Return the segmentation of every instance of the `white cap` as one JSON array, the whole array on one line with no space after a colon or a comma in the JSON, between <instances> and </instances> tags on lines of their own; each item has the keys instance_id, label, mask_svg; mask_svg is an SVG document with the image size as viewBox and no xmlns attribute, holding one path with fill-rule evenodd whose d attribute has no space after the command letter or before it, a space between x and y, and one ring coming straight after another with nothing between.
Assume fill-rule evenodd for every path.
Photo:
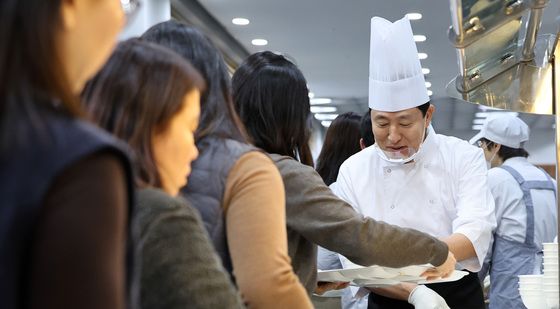
<instances>
[{"instance_id":1,"label":"white cap","mask_svg":"<svg viewBox=\"0 0 560 309\"><path fill-rule=\"evenodd\" d=\"M416 107L428 102L429 98L420 62L409 19L405 17L393 23L379 17L372 17L371 22L369 84L369 107L374 110L388 112L400 111Z\"/></svg>"},{"instance_id":2,"label":"white cap","mask_svg":"<svg viewBox=\"0 0 560 309\"><path fill-rule=\"evenodd\" d=\"M529 139L529 126L519 118L512 115L501 115L499 116L490 116L484 124L480 132L470 139L469 143L473 144L482 138L484 138L492 142L512 148L518 149L522 147L524 142Z\"/></svg>"}]
</instances>

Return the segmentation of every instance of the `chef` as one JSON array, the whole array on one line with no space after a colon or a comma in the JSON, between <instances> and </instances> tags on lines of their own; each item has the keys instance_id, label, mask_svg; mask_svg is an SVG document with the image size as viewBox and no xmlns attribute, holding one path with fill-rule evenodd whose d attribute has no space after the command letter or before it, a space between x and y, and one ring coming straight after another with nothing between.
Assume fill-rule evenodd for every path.
<instances>
[{"instance_id":1,"label":"chef","mask_svg":"<svg viewBox=\"0 0 560 309\"><path fill-rule=\"evenodd\" d=\"M489 294L490 308L525 308L518 292L518 275L541 274L543 242L553 242L557 232L556 184L545 171L528 162L528 152L522 147L529 138L529 128L525 122L513 115L506 114L488 118L480 132L470 140L483 149L487 161L491 168L488 173L488 183L495 201L495 211L497 222L497 228L494 233L493 251L488 254L489 262L484 265L489 266L491 285Z\"/></svg>"},{"instance_id":2,"label":"chef","mask_svg":"<svg viewBox=\"0 0 560 309\"><path fill-rule=\"evenodd\" d=\"M435 108L430 103L411 28L410 22L407 17L393 23L375 16L371 22L369 97L373 132L376 143L351 157L340 167L335 193L364 215L396 225L420 230L444 240L463 268L472 273L458 281L420 286L404 283L389 288L375 289L369 296L369 308L448 308L484 308L482 291L476 273L480 269L489 245L492 231L496 224L494 213L494 202L487 185L487 170L483 152L465 141L436 133L430 124Z\"/></svg>"}]
</instances>

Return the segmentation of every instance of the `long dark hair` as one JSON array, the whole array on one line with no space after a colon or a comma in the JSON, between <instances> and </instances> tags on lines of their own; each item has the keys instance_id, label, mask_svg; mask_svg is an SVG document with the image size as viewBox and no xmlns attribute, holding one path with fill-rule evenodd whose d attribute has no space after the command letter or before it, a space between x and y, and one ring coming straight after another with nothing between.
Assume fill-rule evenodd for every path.
<instances>
[{"instance_id":1,"label":"long dark hair","mask_svg":"<svg viewBox=\"0 0 560 309\"><path fill-rule=\"evenodd\" d=\"M351 156L361 150L359 141L361 137L360 129L362 116L352 112L340 114L331 124L327 131L321 151L317 161L317 171L321 176L326 184L329 185L336 181L339 169L343 162Z\"/></svg>"},{"instance_id":2,"label":"long dark hair","mask_svg":"<svg viewBox=\"0 0 560 309\"><path fill-rule=\"evenodd\" d=\"M40 0L1 0L0 5L0 149L3 152L18 130L14 126L40 125L42 121L40 109L45 108L50 109L57 113L73 116L81 115L79 104L73 91L57 46L57 36L62 27L60 14L61 0L52 0L48 1ZM28 118L21 124L21 118L13 117L16 112Z\"/></svg>"},{"instance_id":3,"label":"long dark hair","mask_svg":"<svg viewBox=\"0 0 560 309\"><path fill-rule=\"evenodd\" d=\"M132 39L119 44L102 70L91 80L87 84L83 92L83 99L92 120L100 126L126 142L130 145L135 155L134 161L137 172L137 184L141 186L147 185L161 188L161 181L153 155L152 144L152 135L156 130L164 128L174 115L180 111L183 105L185 95L194 89L204 90L204 81L198 72L180 56L170 50L152 43Z\"/></svg>"},{"instance_id":4,"label":"long dark hair","mask_svg":"<svg viewBox=\"0 0 560 309\"><path fill-rule=\"evenodd\" d=\"M291 62L284 57L270 52L261 52L249 56L233 75L232 85L235 107L255 145L263 149L267 152L290 156L309 166L314 166L308 143L310 132L310 106L306 81L300 70Z\"/></svg>"},{"instance_id":5,"label":"long dark hair","mask_svg":"<svg viewBox=\"0 0 560 309\"><path fill-rule=\"evenodd\" d=\"M207 89L201 95L201 113L199 125L195 138L197 142L207 136L213 136L233 139L243 142L247 142L247 136L244 128L232 105L231 96L230 77L225 63L220 53L203 33L193 27L172 20L157 24L149 29L142 35L141 39L162 45L176 52L189 61L202 75L206 81Z\"/></svg>"}]
</instances>

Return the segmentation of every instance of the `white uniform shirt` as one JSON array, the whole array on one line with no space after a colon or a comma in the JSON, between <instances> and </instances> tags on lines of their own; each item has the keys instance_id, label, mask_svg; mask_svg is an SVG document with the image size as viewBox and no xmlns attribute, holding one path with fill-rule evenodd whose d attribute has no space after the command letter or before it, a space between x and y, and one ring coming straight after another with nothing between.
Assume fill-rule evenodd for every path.
<instances>
[{"instance_id":1,"label":"white uniform shirt","mask_svg":"<svg viewBox=\"0 0 560 309\"><path fill-rule=\"evenodd\" d=\"M414 161L408 164L396 164L385 161L376 152L376 147L371 146L354 155L342 164L333 192L353 206L361 214L393 224L422 231L439 238L448 236L455 233L463 234L472 242L477 256L460 262L463 267L474 272L480 269L487 252L493 230L497 224L494 215L494 202L487 185L487 168L482 150L456 138L437 134L430 126L428 130L428 135Z\"/></svg>"},{"instance_id":2,"label":"white uniform shirt","mask_svg":"<svg viewBox=\"0 0 560 309\"><path fill-rule=\"evenodd\" d=\"M489 186L495 201L495 213L498 224L495 233L505 239L521 243L525 242L527 223L527 214L523 197L523 193L518 183L510 173L500 168L491 168L488 173L488 180ZM531 193L534 206L534 221L535 225L534 240L537 245L541 245L544 242L552 242L557 232L557 221L556 200L554 192L547 190L531 190ZM503 165L512 167L521 174L524 179L528 181L544 181L548 180L547 176L540 170L527 161L527 159L522 157L514 157L505 161ZM553 185L557 186L555 180Z\"/></svg>"}]
</instances>

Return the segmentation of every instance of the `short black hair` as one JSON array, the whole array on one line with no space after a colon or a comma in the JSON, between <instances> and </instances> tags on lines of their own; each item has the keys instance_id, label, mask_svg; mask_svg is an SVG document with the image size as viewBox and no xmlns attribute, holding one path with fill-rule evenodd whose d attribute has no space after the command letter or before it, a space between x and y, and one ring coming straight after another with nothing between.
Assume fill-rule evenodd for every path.
<instances>
[{"instance_id":1,"label":"short black hair","mask_svg":"<svg viewBox=\"0 0 560 309\"><path fill-rule=\"evenodd\" d=\"M506 161L508 159L515 157L522 157L526 158L530 155L529 154L524 148L514 148L508 147L502 144L497 154L502 160L502 161ZM479 140L486 144L488 148L494 147L498 143L495 143L485 138L482 138Z\"/></svg>"},{"instance_id":2,"label":"short black hair","mask_svg":"<svg viewBox=\"0 0 560 309\"><path fill-rule=\"evenodd\" d=\"M422 113L422 116L425 117L429 108L431 104L430 101L427 102L417 107Z\"/></svg>"},{"instance_id":3,"label":"short black hair","mask_svg":"<svg viewBox=\"0 0 560 309\"><path fill-rule=\"evenodd\" d=\"M368 147L374 144L375 143L375 139L373 133L372 126L371 113L371 109L370 109L362 116L360 126L360 136L365 146Z\"/></svg>"}]
</instances>

